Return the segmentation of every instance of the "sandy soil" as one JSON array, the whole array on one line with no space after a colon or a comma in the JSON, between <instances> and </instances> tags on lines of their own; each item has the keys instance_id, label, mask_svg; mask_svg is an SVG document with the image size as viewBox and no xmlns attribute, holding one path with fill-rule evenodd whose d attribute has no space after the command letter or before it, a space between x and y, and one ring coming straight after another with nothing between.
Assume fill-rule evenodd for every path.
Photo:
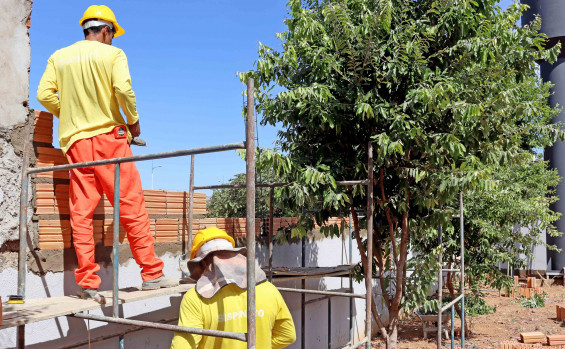
<instances>
[{"instance_id":1,"label":"sandy soil","mask_svg":"<svg viewBox=\"0 0 565 349\"><path fill-rule=\"evenodd\" d=\"M473 317L469 317L468 321L472 334L466 338L465 348L484 349L498 349L500 341L511 340L518 342L520 332L540 331L546 334L565 334L565 323L556 320L556 304L565 304L565 287L558 285L544 287L543 289L547 294L545 307L532 309L522 307L519 302L507 297L499 297L497 293L486 293L486 302L492 306L496 306L496 312L492 314ZM416 348L420 349L437 348L436 338L424 340L421 328L421 324L417 318L412 317L402 322L399 338L399 348ZM371 348L385 348L381 337L373 339ZM450 348L450 340L444 340L443 348ZM456 317L455 324L456 329L460 329L460 322ZM460 348L459 338L456 338L455 347Z\"/></svg>"}]
</instances>

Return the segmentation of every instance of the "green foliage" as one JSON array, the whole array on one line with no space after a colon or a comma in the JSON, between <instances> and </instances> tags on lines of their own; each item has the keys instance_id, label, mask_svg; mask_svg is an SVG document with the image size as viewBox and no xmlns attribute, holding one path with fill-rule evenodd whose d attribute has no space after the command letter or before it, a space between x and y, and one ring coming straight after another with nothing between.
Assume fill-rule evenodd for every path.
<instances>
[{"instance_id":1,"label":"green foliage","mask_svg":"<svg viewBox=\"0 0 565 349\"><path fill-rule=\"evenodd\" d=\"M542 293L535 293L531 298L527 298L521 297L520 301L520 305L523 307L530 308L540 308L545 307L545 297L548 295L544 292Z\"/></svg>"},{"instance_id":2,"label":"green foliage","mask_svg":"<svg viewBox=\"0 0 565 349\"><path fill-rule=\"evenodd\" d=\"M484 299L480 293L472 293L465 296L465 314L470 316L487 315L496 312L496 306L489 306Z\"/></svg>"},{"instance_id":3,"label":"green foliage","mask_svg":"<svg viewBox=\"0 0 565 349\"><path fill-rule=\"evenodd\" d=\"M457 222L453 221L459 192L465 191L466 215L474 219L467 224L466 255L473 277L492 270L492 261L508 260L504 251L514 232L509 227L516 224L535 226L532 238L521 236L531 243L543 228L550 228L556 216L547 208L551 197L538 202L542 223L532 219L538 200L556 178L534 154L536 150L551 144L565 135L558 125L549 124L558 111L547 106L550 85L542 83L536 72L535 60L555 61L560 48L544 49L545 36L538 33L540 19L525 27L515 26L525 6L516 3L503 12L494 0L408 1L402 0L332 0L310 1L290 0L285 32L277 34L283 45L280 52L261 44L255 70L239 74L243 82L249 77L255 78L257 110L262 116L261 123L280 126L278 150L261 154L259 160L293 184L281 189L278 195L288 205L322 208L320 212L306 215L299 222L307 229L331 216L348 215L350 207L366 207L365 186L340 187L335 185L336 180L367 179L368 142L374 143L375 177L375 256L385 280L382 284L383 301L393 319L400 308L415 309L425 302L427 293L437 276L437 255L443 252L456 265ZM437 228L441 224L445 232L444 245L437 247ZM508 207L496 207L491 214L486 207L501 204ZM538 176L528 179L527 173ZM507 205L507 200L519 200ZM410 275L405 269L415 269ZM527 186L536 181L533 189Z\"/></svg>"},{"instance_id":4,"label":"green foliage","mask_svg":"<svg viewBox=\"0 0 565 349\"><path fill-rule=\"evenodd\" d=\"M211 198L207 203L208 217L246 217L246 193L244 189L218 189L213 191ZM256 188L256 213L257 217L269 217L269 204L270 200L269 188ZM285 208L285 204L278 199L275 194L274 201L274 207L273 211L274 217L291 217L296 216L296 212ZM276 175L273 171L264 170L261 174L261 182L266 183L281 183L280 177ZM241 173L236 175L224 184L237 185L246 185L246 175Z\"/></svg>"}]
</instances>

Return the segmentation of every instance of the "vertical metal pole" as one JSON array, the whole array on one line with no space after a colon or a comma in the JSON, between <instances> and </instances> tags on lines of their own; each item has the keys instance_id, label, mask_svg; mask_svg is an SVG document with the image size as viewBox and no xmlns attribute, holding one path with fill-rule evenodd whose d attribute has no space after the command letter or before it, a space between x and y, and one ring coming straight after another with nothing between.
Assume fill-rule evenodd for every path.
<instances>
[{"instance_id":1,"label":"vertical metal pole","mask_svg":"<svg viewBox=\"0 0 565 349\"><path fill-rule=\"evenodd\" d=\"M373 251L373 144L369 141L368 148L368 174L367 197L367 256L366 285L366 336L368 340L366 344L366 349L370 349L371 345L371 328L372 322L371 313L372 291L372 273Z\"/></svg>"},{"instance_id":2,"label":"vertical metal pole","mask_svg":"<svg viewBox=\"0 0 565 349\"><path fill-rule=\"evenodd\" d=\"M441 310L442 308L443 286L443 263L442 258L443 254L442 247L442 226L440 226L438 230L438 245L440 249L438 259L439 264L438 283L438 300L439 304L437 334L437 348L440 349L442 348L442 314Z\"/></svg>"},{"instance_id":3,"label":"vertical metal pole","mask_svg":"<svg viewBox=\"0 0 565 349\"><path fill-rule=\"evenodd\" d=\"M350 337L350 345L353 345L353 317L352 319L353 311L353 297L350 297L349 302L349 315ZM349 216L349 230L350 234L349 239L349 264L352 265L352 250L353 252L352 244L353 240L352 219L352 213ZM349 277L349 291L353 294L353 285L352 274L350 270Z\"/></svg>"},{"instance_id":4,"label":"vertical metal pole","mask_svg":"<svg viewBox=\"0 0 565 349\"><path fill-rule=\"evenodd\" d=\"M332 347L332 343L331 339L332 335L331 328L331 296L329 296L328 299L328 349L331 349Z\"/></svg>"},{"instance_id":5,"label":"vertical metal pole","mask_svg":"<svg viewBox=\"0 0 565 349\"><path fill-rule=\"evenodd\" d=\"M25 172L22 176L22 186L20 196L20 212L19 219L20 217L19 228L19 249L18 272L18 295L25 296L26 261L27 251L27 220L29 176Z\"/></svg>"},{"instance_id":6,"label":"vertical metal pole","mask_svg":"<svg viewBox=\"0 0 565 349\"><path fill-rule=\"evenodd\" d=\"M455 337L454 328L454 305L452 305L451 308L451 349L454 349L454 335Z\"/></svg>"},{"instance_id":7,"label":"vertical metal pole","mask_svg":"<svg viewBox=\"0 0 565 349\"><path fill-rule=\"evenodd\" d=\"M25 281L27 264L26 266L27 248L27 218L28 202L29 176L24 168L22 175L22 185L20 194L19 237L18 281L18 295L25 297L25 289L26 283ZM17 344L18 348L23 349L25 346L25 325L19 325L17 331ZM24 165L26 165L24 160Z\"/></svg>"},{"instance_id":8,"label":"vertical metal pole","mask_svg":"<svg viewBox=\"0 0 565 349\"><path fill-rule=\"evenodd\" d=\"M20 349L24 349L25 347L25 325L19 325L21 326L17 326L17 348Z\"/></svg>"},{"instance_id":9,"label":"vertical metal pole","mask_svg":"<svg viewBox=\"0 0 565 349\"><path fill-rule=\"evenodd\" d=\"M195 159L195 155L191 155L190 175L189 190L189 213L188 222L189 228L188 226L187 249L187 254L189 257L192 249L192 241L193 223L194 201L194 173Z\"/></svg>"},{"instance_id":10,"label":"vertical metal pole","mask_svg":"<svg viewBox=\"0 0 565 349\"><path fill-rule=\"evenodd\" d=\"M113 223L113 264L114 268L113 283L113 302L112 306L113 310L113 317L119 318L119 284L118 280L119 274L119 229L120 225L119 220L120 188L120 163L115 163L114 180L114 192ZM123 348L123 335L119 335L119 348Z\"/></svg>"},{"instance_id":11,"label":"vertical metal pole","mask_svg":"<svg viewBox=\"0 0 565 349\"><path fill-rule=\"evenodd\" d=\"M274 235L273 229L274 225L273 222L274 210L273 206L274 202L274 187L270 187L270 196L269 215L268 250L268 263L269 281L272 282L272 267L273 247L273 233Z\"/></svg>"},{"instance_id":12,"label":"vertical metal pole","mask_svg":"<svg viewBox=\"0 0 565 349\"><path fill-rule=\"evenodd\" d=\"M464 285L465 281L464 262L464 215L463 198L463 194L464 193L460 192L460 247L460 265L461 269L460 273L461 275L460 288L460 292L462 296L461 301L461 348L465 348L465 296L464 294L465 290Z\"/></svg>"},{"instance_id":13,"label":"vertical metal pole","mask_svg":"<svg viewBox=\"0 0 565 349\"><path fill-rule=\"evenodd\" d=\"M303 292L301 295L301 349L305 349L305 337L306 339L305 332L305 306L306 308L305 300L305 295ZM306 236L303 236L301 240L301 246L302 250L301 257L302 260L300 265L304 268L306 265L306 253L305 255L306 250L305 245L306 247ZM302 278L301 283L301 288L306 290L306 280Z\"/></svg>"},{"instance_id":14,"label":"vertical metal pole","mask_svg":"<svg viewBox=\"0 0 565 349\"><path fill-rule=\"evenodd\" d=\"M256 349L256 315L255 292L255 135L254 100L254 80L248 77L247 84L247 109L246 132L246 200L247 208L246 229L247 251L247 349Z\"/></svg>"}]
</instances>

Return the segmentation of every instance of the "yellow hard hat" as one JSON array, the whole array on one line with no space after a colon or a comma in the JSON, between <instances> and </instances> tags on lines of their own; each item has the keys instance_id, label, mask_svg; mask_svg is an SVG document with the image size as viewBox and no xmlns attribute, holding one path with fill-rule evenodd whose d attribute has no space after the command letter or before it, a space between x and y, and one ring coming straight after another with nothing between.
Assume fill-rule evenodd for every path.
<instances>
[{"instance_id":1,"label":"yellow hard hat","mask_svg":"<svg viewBox=\"0 0 565 349\"><path fill-rule=\"evenodd\" d=\"M125 32L125 31L117 22L114 14L112 10L108 7L104 5L90 5L84 13L82 18L80 19L79 23L82 27L84 21L91 19L98 19L107 21L112 23L114 27L115 32L114 37L122 36Z\"/></svg>"},{"instance_id":2,"label":"yellow hard hat","mask_svg":"<svg viewBox=\"0 0 565 349\"><path fill-rule=\"evenodd\" d=\"M193 245L190 256L191 260L195 258L199 249L207 242L214 239L224 239L230 242L233 248L235 248L235 240L224 231L216 227L210 227L205 229L198 231L195 236L193 241Z\"/></svg>"}]
</instances>

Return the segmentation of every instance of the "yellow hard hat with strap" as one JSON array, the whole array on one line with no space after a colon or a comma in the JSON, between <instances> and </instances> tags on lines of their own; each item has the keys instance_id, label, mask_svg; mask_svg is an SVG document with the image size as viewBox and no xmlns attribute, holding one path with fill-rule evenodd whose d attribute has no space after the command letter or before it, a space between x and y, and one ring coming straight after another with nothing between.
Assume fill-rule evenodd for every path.
<instances>
[{"instance_id":1,"label":"yellow hard hat with strap","mask_svg":"<svg viewBox=\"0 0 565 349\"><path fill-rule=\"evenodd\" d=\"M114 37L122 36L126 32L118 23L112 10L108 7L104 5L93 5L89 7L84 13L82 17L79 22L82 28L84 21L91 19L95 19L107 21L112 23L115 32Z\"/></svg>"},{"instance_id":2,"label":"yellow hard hat with strap","mask_svg":"<svg viewBox=\"0 0 565 349\"><path fill-rule=\"evenodd\" d=\"M233 248L235 245L235 240L224 231L218 228L214 227L210 227L203 230L197 232L194 238L193 245L190 256L190 259L194 259L199 249L207 242L214 239L224 239L230 242Z\"/></svg>"}]
</instances>

